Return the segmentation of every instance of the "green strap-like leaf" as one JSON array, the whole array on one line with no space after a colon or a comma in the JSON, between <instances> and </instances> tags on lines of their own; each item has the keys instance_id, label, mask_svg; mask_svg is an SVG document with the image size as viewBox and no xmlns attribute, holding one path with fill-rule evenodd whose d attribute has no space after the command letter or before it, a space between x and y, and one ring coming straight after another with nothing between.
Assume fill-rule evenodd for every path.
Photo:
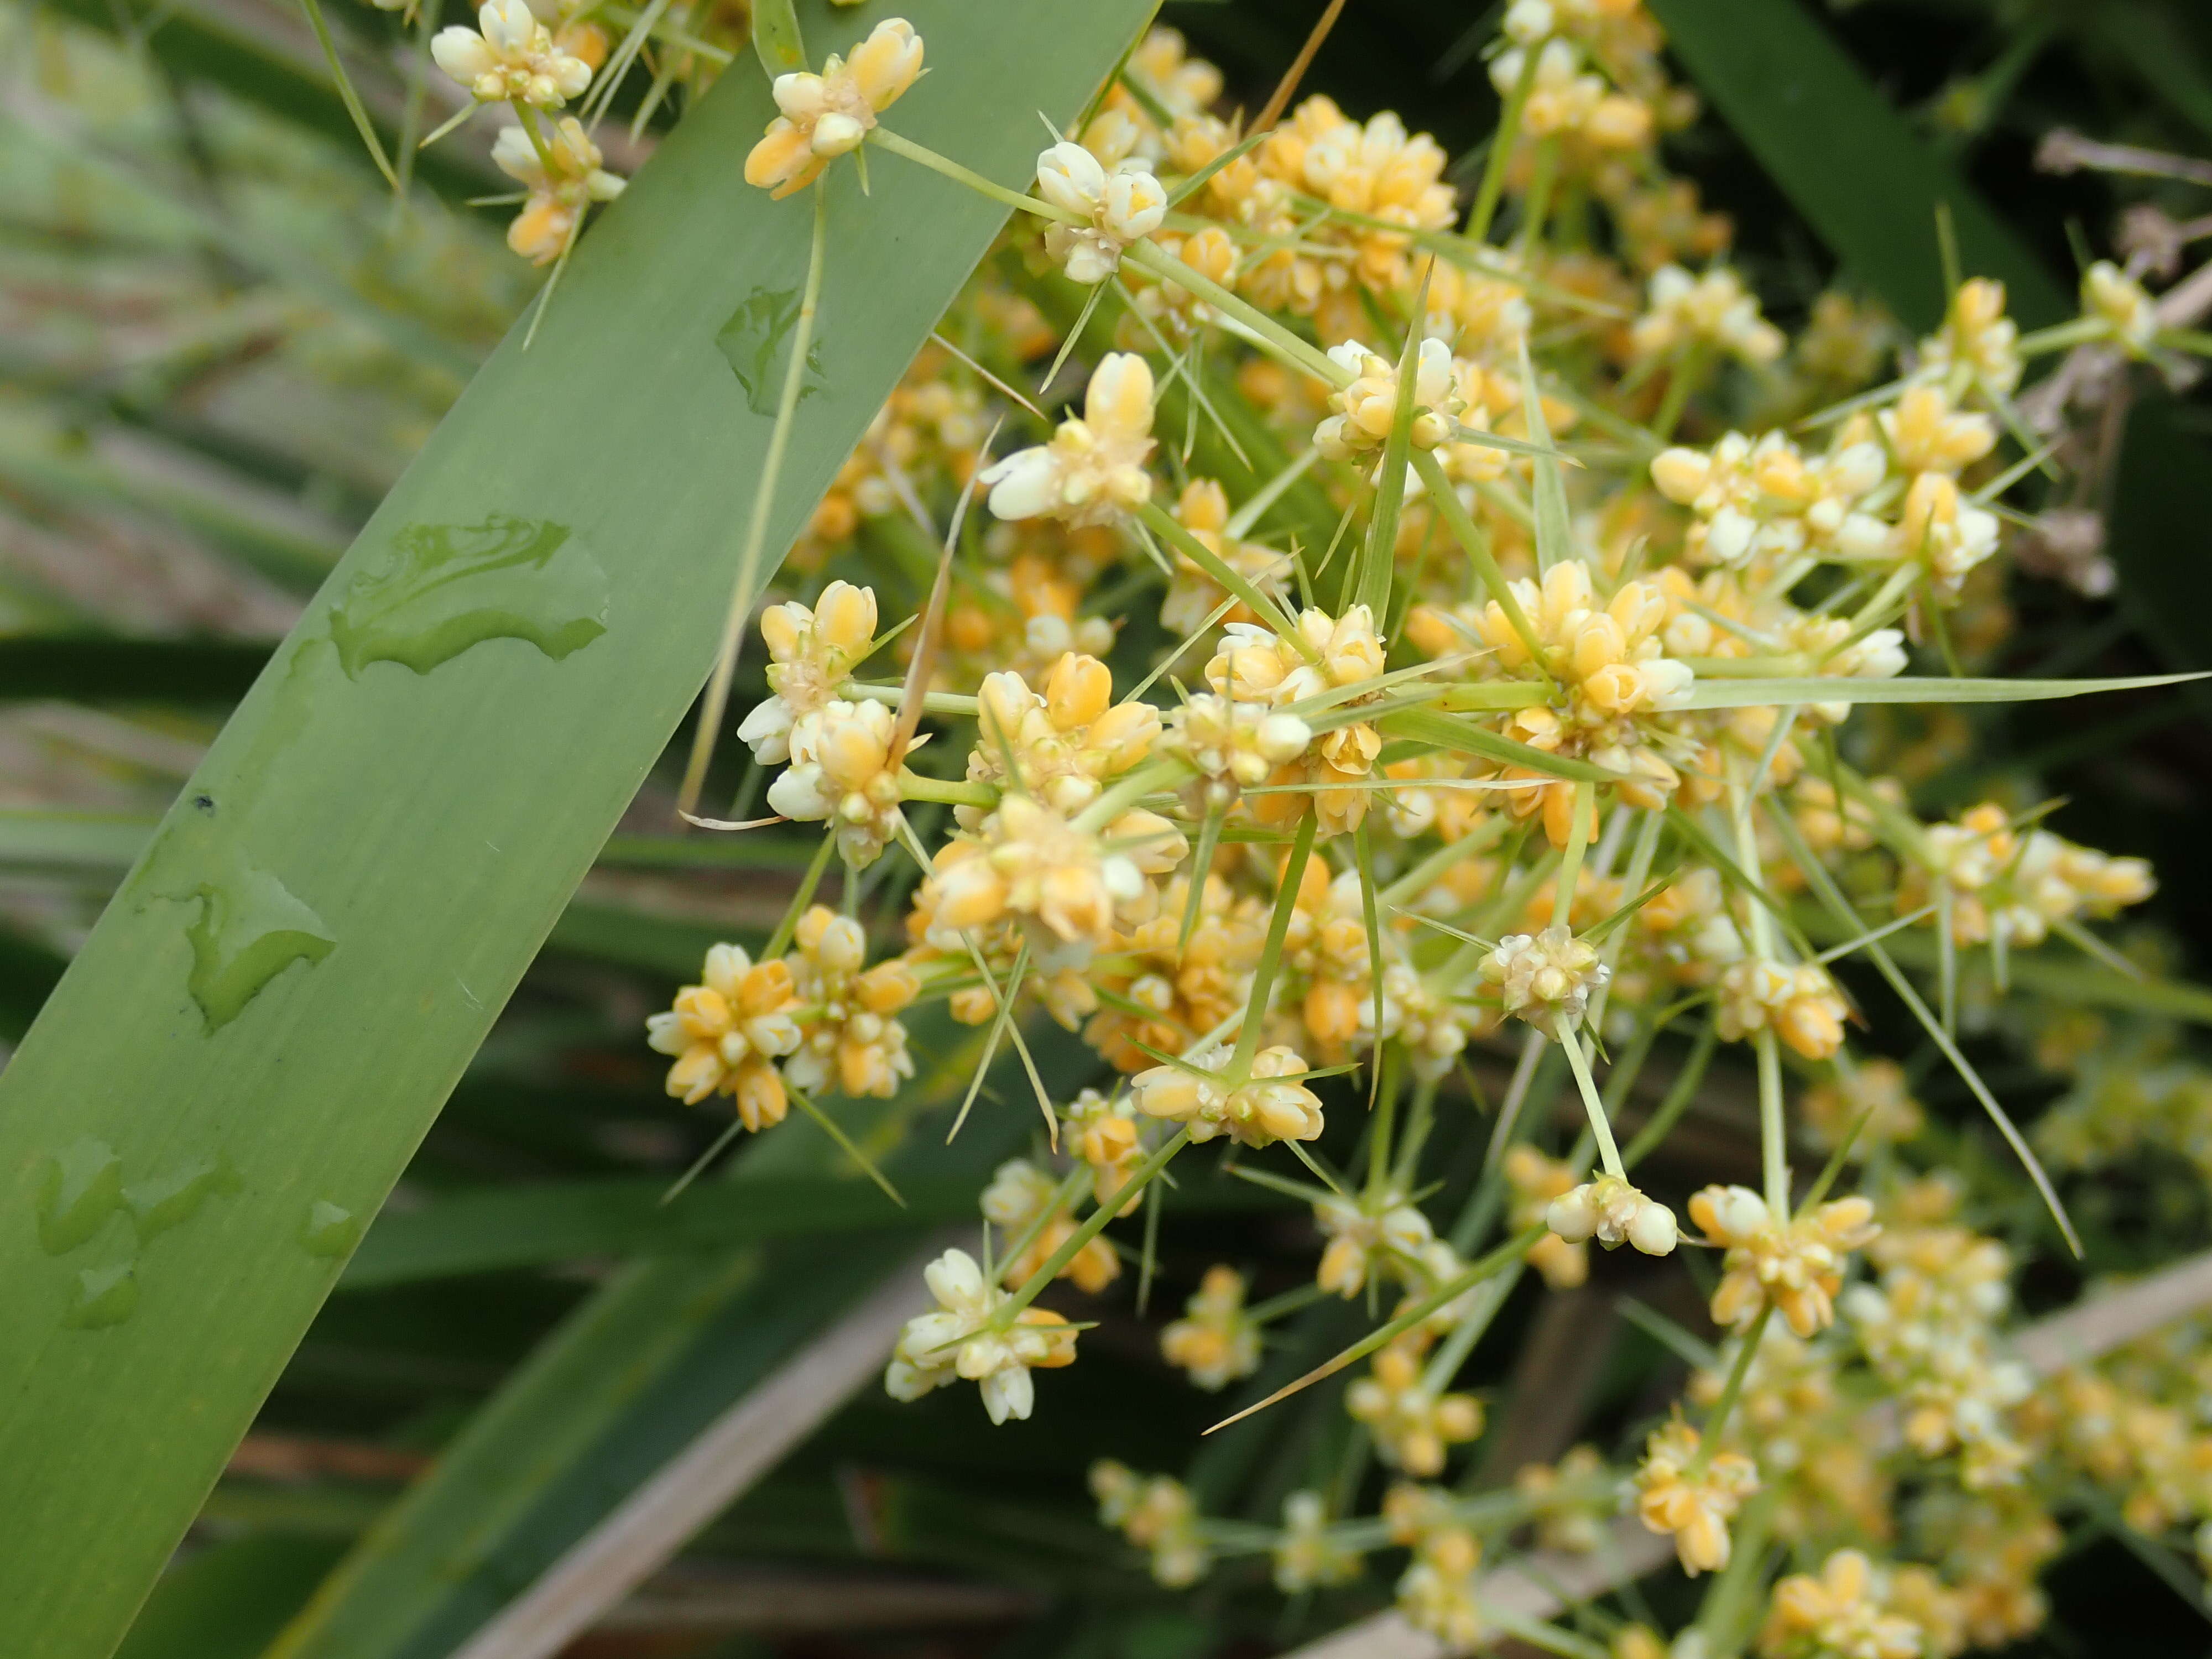
<instances>
[{"instance_id":1,"label":"green strap-like leaf","mask_svg":"<svg viewBox=\"0 0 2212 1659\"><path fill-rule=\"evenodd\" d=\"M759 76L726 76L586 236L530 353L502 346L384 504L217 742L0 1079L0 1392L9 1402L0 1439L12 1502L0 1522L0 1594L11 1659L100 1659L112 1650L357 1239L705 677L731 579L734 530L768 437L713 339L750 294L794 286L804 270L809 216L744 185L738 162L773 113ZM1004 219L1003 209L914 170L863 197L854 169L832 172L823 391L803 403L772 543L786 546ZM1021 0L975 0L932 15L931 73L896 109L902 131L1009 182L1029 173L1034 135L1003 117L1004 88L1069 119L1151 14L1144 0L1042 9ZM229 1174L164 1225L121 1196L208 1165ZM855 22L821 14L825 40Z\"/></svg>"},{"instance_id":2,"label":"green strap-like leaf","mask_svg":"<svg viewBox=\"0 0 2212 1659\"><path fill-rule=\"evenodd\" d=\"M1914 330L1930 330L1941 320L1947 302L1935 224L1938 203L1949 208L1966 271L2004 281L2013 316L2031 329L2063 320L2074 309L2037 259L1952 169L1931 152L1799 0L1651 0L1651 9L1692 77L1832 250Z\"/></svg>"}]
</instances>

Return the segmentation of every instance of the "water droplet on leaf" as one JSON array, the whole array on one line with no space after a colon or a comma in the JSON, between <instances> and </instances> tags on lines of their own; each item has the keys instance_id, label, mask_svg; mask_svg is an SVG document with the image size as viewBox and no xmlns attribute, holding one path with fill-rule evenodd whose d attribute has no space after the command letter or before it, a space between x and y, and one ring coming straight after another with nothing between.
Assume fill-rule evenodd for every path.
<instances>
[{"instance_id":1,"label":"water droplet on leaf","mask_svg":"<svg viewBox=\"0 0 2212 1659\"><path fill-rule=\"evenodd\" d=\"M220 1158L191 1161L169 1171L131 1184L123 1190L123 1200L131 1212L142 1243L192 1218L211 1194L236 1191L240 1184L234 1171Z\"/></svg>"},{"instance_id":2,"label":"water droplet on leaf","mask_svg":"<svg viewBox=\"0 0 2212 1659\"><path fill-rule=\"evenodd\" d=\"M756 415L772 417L777 413L787 370L787 342L796 323L802 300L797 287L776 291L757 287L748 295L716 336L716 343L745 391L748 405ZM801 379L800 401L823 386L820 340L818 331L811 344Z\"/></svg>"},{"instance_id":3,"label":"water droplet on leaf","mask_svg":"<svg viewBox=\"0 0 2212 1659\"><path fill-rule=\"evenodd\" d=\"M295 961L320 962L337 944L322 920L270 872L241 866L221 880L199 884L190 896L198 901L199 913L185 929L194 954L187 987L212 1031L230 1022L279 973Z\"/></svg>"},{"instance_id":4,"label":"water droplet on leaf","mask_svg":"<svg viewBox=\"0 0 2212 1659\"><path fill-rule=\"evenodd\" d=\"M122 1203L119 1157L106 1143L88 1137L42 1160L39 1178L38 1229L40 1244L49 1254L61 1255L89 1241Z\"/></svg>"},{"instance_id":5,"label":"water droplet on leaf","mask_svg":"<svg viewBox=\"0 0 2212 1659\"><path fill-rule=\"evenodd\" d=\"M302 1235L302 1243L311 1255L337 1258L349 1253L359 1239L362 1230L359 1220L351 1211L327 1200L319 1200L312 1205Z\"/></svg>"},{"instance_id":6,"label":"water droplet on leaf","mask_svg":"<svg viewBox=\"0 0 2212 1659\"><path fill-rule=\"evenodd\" d=\"M406 527L356 574L330 616L331 637L346 675L356 678L370 663L391 660L423 675L485 640L512 637L530 643L556 661L586 646L605 631L610 592L606 575L581 541L560 525L495 513L479 525L416 525Z\"/></svg>"},{"instance_id":7,"label":"water droplet on leaf","mask_svg":"<svg viewBox=\"0 0 2212 1659\"><path fill-rule=\"evenodd\" d=\"M139 1293L135 1261L125 1261L104 1267L82 1269L76 1273L70 1305L64 1316L64 1323L71 1328L94 1329L118 1325L130 1318L138 1305Z\"/></svg>"}]
</instances>

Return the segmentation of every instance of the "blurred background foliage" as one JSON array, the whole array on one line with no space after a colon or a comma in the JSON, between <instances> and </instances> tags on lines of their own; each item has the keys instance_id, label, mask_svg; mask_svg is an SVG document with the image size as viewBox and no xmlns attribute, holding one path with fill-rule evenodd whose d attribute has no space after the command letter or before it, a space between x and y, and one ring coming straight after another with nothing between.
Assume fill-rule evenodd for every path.
<instances>
[{"instance_id":1,"label":"blurred background foliage","mask_svg":"<svg viewBox=\"0 0 2212 1659\"><path fill-rule=\"evenodd\" d=\"M398 204L362 155L304 17L277 0L4 0L0 41L0 1039L19 1036L163 806L323 574L535 289L503 246L484 139L468 131L428 154ZM665 1097L640 1030L715 939L764 933L782 910L806 848L669 837L673 763L656 774L459 1088L124 1650L137 1659L421 1659L444 1655L724 1409L971 1206L976 1176L1028 1133L1019 1111L943 1152L927 1132L892 1157L914 1205L893 1213L822 1145L782 1137L665 1207L658 1198L715 1131ZM898 1409L866 1387L572 1651L593 1656L1060 1653L1159 1659L1273 1650L1362 1611L1358 1595L1274 1612L1258 1563L1170 1599L1092 1518L1082 1472L1095 1455L1181 1468L1212 1411L1161 1365L1147 1325L1110 1311L1045 1419L993 1431L963 1390ZM1782 11L1870 85L2062 291L2088 253L2212 213L2212 13L2192 0L1666 0L1654 9L1681 35ZM1981 786L2032 773L2066 799L2052 822L2070 838L2154 860L2163 883L2154 950L2199 978L2212 933L2212 863L2201 855L2212 775L2205 702L2151 695L1946 713L1921 735L1934 751L1974 752ZM2094 480L2119 583L2096 601L2034 584L2006 650L2008 672L2107 675L2212 665L2212 403L2187 388L2138 397ZM1832 283L1880 294L1881 276L1825 239L1838 191L1888 206L1904 267L1935 270L1936 228L1914 191L1843 167L1837 133L1813 121L1760 131L1712 116L1669 144L1734 231L1734 258L1787 323ZM1510 1310L1474 1362L1494 1406L1488 1469L1556 1452L1577 1426L1541 1408L1568 1396L1600 1435L1650 1407L1674 1361L1611 1314L1632 1262L1583 1293ZM1352 0L1306 78L1356 114L1390 106L1474 167L1497 107L1477 54L1497 21L1482 5ZM2070 1541L2040 1652L2201 1650L2201 1618L2149 1568L2094 1528ZM1297 1281L1307 1222L1257 1194L1188 1192L1167 1206L1155 1312L1224 1253L1254 1265L1262 1294ZM1319 1388L1268 1428L1206 1443L1196 1482L1218 1512L1270 1513L1345 1425L1334 1389ZM420 48L437 23L334 0L331 20L354 82L395 149L448 112ZM1229 74L1231 103L1261 104L1322 10L1321 0L1186 0L1163 15ZM2130 1229L2203 1233L2202 1186L2151 1160L2076 1196L2096 1270L2128 1266ZM2047 166L2054 130L2197 161L2194 179ZM1747 1158L1741 1115L1723 1089L1700 1116L1702 1175ZM610 164L632 170L682 106L668 97L630 138L609 122ZM916 1030L946 1105L971 1032ZM1309 1358L1334 1345L1326 1308L1290 1328ZM912 1103L860 1127L892 1154ZM2037 1079L2012 1076L2011 1098L2033 1115Z\"/></svg>"}]
</instances>

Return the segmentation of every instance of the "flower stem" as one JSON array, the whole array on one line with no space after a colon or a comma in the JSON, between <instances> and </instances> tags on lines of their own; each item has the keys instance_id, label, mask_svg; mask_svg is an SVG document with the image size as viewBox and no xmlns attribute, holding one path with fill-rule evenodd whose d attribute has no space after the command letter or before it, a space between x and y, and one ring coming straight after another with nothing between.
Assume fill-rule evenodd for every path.
<instances>
[{"instance_id":1,"label":"flower stem","mask_svg":"<svg viewBox=\"0 0 2212 1659\"><path fill-rule=\"evenodd\" d=\"M1484 243L1501 196L1506 171L1525 108L1535 86L1540 53L1539 50L1524 48L1522 69L1504 106L1485 161L1484 170L1465 234L1470 242Z\"/></svg>"},{"instance_id":2,"label":"flower stem","mask_svg":"<svg viewBox=\"0 0 2212 1659\"><path fill-rule=\"evenodd\" d=\"M1692 343L1681 351L1672 364L1662 403L1651 422L1651 432L1662 441L1670 441L1689 400L1703 377L1709 355L1701 343Z\"/></svg>"},{"instance_id":3,"label":"flower stem","mask_svg":"<svg viewBox=\"0 0 2212 1659\"><path fill-rule=\"evenodd\" d=\"M901 799L994 809L1000 802L1000 792L987 785L960 781L939 780L902 769L899 778Z\"/></svg>"},{"instance_id":4,"label":"flower stem","mask_svg":"<svg viewBox=\"0 0 2212 1659\"><path fill-rule=\"evenodd\" d=\"M783 954L792 941L799 921L812 900L838 840L834 831L825 834L821 847L812 859L791 902L761 956L761 962L770 962Z\"/></svg>"},{"instance_id":5,"label":"flower stem","mask_svg":"<svg viewBox=\"0 0 2212 1659\"><path fill-rule=\"evenodd\" d=\"M868 141L966 186L1001 204L1060 222L1078 225L1088 222L1080 215L998 184L975 171L886 128L877 126L868 134Z\"/></svg>"},{"instance_id":6,"label":"flower stem","mask_svg":"<svg viewBox=\"0 0 2212 1659\"><path fill-rule=\"evenodd\" d=\"M1551 680L1540 645L1526 615L1490 548L1487 540L1462 503L1432 451L1414 450L1412 461L1425 486L1431 503L1441 514L1490 594L1499 605L1529 656L1536 672Z\"/></svg>"},{"instance_id":7,"label":"flower stem","mask_svg":"<svg viewBox=\"0 0 2212 1659\"><path fill-rule=\"evenodd\" d=\"M1556 1033L1559 1044L1565 1052L1583 1100L1604 1173L1616 1178L1626 1179L1626 1172L1605 1111L1580 1043L1577 1030L1561 1021Z\"/></svg>"},{"instance_id":8,"label":"flower stem","mask_svg":"<svg viewBox=\"0 0 2212 1659\"><path fill-rule=\"evenodd\" d=\"M716 661L706 693L679 796L679 813L695 809L722 722L744 626L756 593L776 489L794 422L819 301L826 259L827 192L817 182L809 264L801 303L791 334L785 377L775 422L764 455Z\"/></svg>"},{"instance_id":9,"label":"flower stem","mask_svg":"<svg viewBox=\"0 0 2212 1659\"><path fill-rule=\"evenodd\" d=\"M1349 385L1353 376L1324 353L1264 312L1147 240L1133 245L1124 252L1123 259L1163 281L1172 282L1249 330L1261 345L1290 366L1317 377L1334 389Z\"/></svg>"},{"instance_id":10,"label":"flower stem","mask_svg":"<svg viewBox=\"0 0 2212 1659\"><path fill-rule=\"evenodd\" d=\"M1553 927L1571 931L1571 913L1589 841L1589 826L1595 805L1595 785L1589 781L1580 781L1573 786L1573 817L1555 884Z\"/></svg>"},{"instance_id":11,"label":"flower stem","mask_svg":"<svg viewBox=\"0 0 2212 1659\"><path fill-rule=\"evenodd\" d=\"M995 1316L1002 1327L1008 1327L1123 1207L1128 1199L1140 1191L1190 1139L1188 1127L1180 1129L1133 1170L1126 1182L1115 1191L1113 1203L1095 1206L1091 1214L1030 1276Z\"/></svg>"},{"instance_id":12,"label":"flower stem","mask_svg":"<svg viewBox=\"0 0 2212 1659\"><path fill-rule=\"evenodd\" d=\"M1778 1039L1771 1025L1756 1033L1755 1044L1758 1073L1764 1178L1768 1207L1777 1224L1785 1224L1790 1213L1790 1173L1787 1158L1783 1082Z\"/></svg>"},{"instance_id":13,"label":"flower stem","mask_svg":"<svg viewBox=\"0 0 2212 1659\"><path fill-rule=\"evenodd\" d=\"M1693 1480L1703 1474L1712 1460L1720 1435L1741 1394L1772 1309L1771 1302L1765 1304L1743 1334L1741 1348L1720 1395L1699 1427L1699 1443L1687 1474Z\"/></svg>"},{"instance_id":14,"label":"flower stem","mask_svg":"<svg viewBox=\"0 0 2212 1659\"><path fill-rule=\"evenodd\" d=\"M1302 878L1316 835L1317 819L1310 811L1301 817L1281 878L1267 938L1254 978L1237 1045L1224 1075L1226 1086L1233 1090L1245 1083L1265 1025L1268 996L1280 968L1290 920L1295 910Z\"/></svg>"}]
</instances>

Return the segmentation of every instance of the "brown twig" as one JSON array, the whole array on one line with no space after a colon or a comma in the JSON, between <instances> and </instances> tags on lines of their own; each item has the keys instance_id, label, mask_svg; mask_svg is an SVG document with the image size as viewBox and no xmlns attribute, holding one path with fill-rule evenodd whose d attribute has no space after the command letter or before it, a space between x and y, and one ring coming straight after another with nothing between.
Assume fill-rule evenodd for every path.
<instances>
[{"instance_id":1,"label":"brown twig","mask_svg":"<svg viewBox=\"0 0 2212 1659\"><path fill-rule=\"evenodd\" d=\"M1250 129L1254 133L1270 131L1285 111L1318 52L1344 9L1346 0L1330 0L1299 52Z\"/></svg>"}]
</instances>

